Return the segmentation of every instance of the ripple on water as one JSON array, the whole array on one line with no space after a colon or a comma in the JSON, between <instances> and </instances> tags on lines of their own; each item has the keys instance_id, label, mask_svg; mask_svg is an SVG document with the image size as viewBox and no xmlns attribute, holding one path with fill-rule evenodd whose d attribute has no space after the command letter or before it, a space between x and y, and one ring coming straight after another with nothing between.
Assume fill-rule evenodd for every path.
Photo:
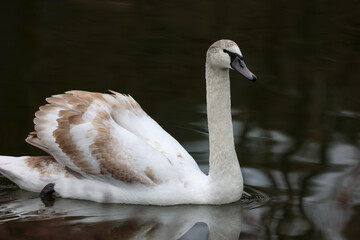
<instances>
[{"instance_id":1,"label":"ripple on water","mask_svg":"<svg viewBox=\"0 0 360 240\"><path fill-rule=\"evenodd\" d=\"M271 199L268 195L252 187L246 186L245 185L242 197L240 201L241 202L244 209L252 209L261 207L267 204Z\"/></svg>"}]
</instances>

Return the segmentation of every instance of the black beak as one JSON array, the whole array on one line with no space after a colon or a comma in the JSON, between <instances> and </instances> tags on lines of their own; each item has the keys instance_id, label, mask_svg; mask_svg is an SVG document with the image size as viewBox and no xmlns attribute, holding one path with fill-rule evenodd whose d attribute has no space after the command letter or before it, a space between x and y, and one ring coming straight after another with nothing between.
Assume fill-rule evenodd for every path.
<instances>
[{"instance_id":1,"label":"black beak","mask_svg":"<svg viewBox=\"0 0 360 240\"><path fill-rule=\"evenodd\" d=\"M237 56L232 60L231 64L230 64L233 69L240 73L245 77L251 81L256 81L257 79L257 78L247 67L244 61Z\"/></svg>"}]
</instances>

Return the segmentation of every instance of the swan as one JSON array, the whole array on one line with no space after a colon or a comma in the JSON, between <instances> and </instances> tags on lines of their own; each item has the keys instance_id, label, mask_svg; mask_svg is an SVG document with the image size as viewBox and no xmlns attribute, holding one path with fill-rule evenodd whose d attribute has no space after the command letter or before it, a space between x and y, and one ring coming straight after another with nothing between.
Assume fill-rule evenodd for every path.
<instances>
[{"instance_id":1,"label":"swan","mask_svg":"<svg viewBox=\"0 0 360 240\"><path fill-rule=\"evenodd\" d=\"M242 54L236 43L230 40L219 40L211 45L206 54L206 91L210 153L209 162L210 166L208 175L204 174L189 153L170 135L145 113L137 102L130 96L111 91L107 94L82 91L69 91L63 94L53 95L45 100L49 103L40 107L34 117L35 132L31 132L25 141L47 152L48 156L33 157L25 156L20 157L0 156L0 172L24 190L35 192L41 192L41 196L55 192L61 197L88 200L97 202L156 205L199 204L225 204L240 200L243 190L243 178L235 149L231 113L229 68L235 70L251 81L255 81L256 77L245 65Z\"/></svg>"}]
</instances>

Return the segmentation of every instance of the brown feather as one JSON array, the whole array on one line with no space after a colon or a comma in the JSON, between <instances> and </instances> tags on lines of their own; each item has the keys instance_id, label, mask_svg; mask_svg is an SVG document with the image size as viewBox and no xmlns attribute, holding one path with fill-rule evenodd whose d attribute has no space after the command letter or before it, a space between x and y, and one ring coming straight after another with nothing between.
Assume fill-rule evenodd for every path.
<instances>
[{"instance_id":1,"label":"brown feather","mask_svg":"<svg viewBox=\"0 0 360 240\"><path fill-rule=\"evenodd\" d=\"M94 129L85 133L91 138L93 130L97 132L93 144L89 146L90 153L99 161L100 172L93 167L85 157L84 153L77 149L70 132L71 126L86 123L82 116L95 101L100 107L102 103L110 108L125 108L137 114L144 114L139 104L130 97L125 97L121 104L117 97L121 94L114 92L112 95L82 91L69 91L64 94L54 95L46 99L48 104L41 106L39 111L35 113L36 118L34 120L35 128L38 132L44 129L45 124L52 124L57 123L57 127L52 134L59 147L66 155L74 165L86 174L97 176L101 175L110 175L115 179L125 182L131 183L136 182L147 185L153 185L157 182L153 170L149 167L145 169L145 172L138 172L135 168L131 166L131 162L119 153L120 145L111 135L111 115L105 110L98 112L92 122ZM27 142L45 151L49 150L42 144L41 139L34 132L29 135ZM46 115L56 113L58 116L56 123L51 121ZM80 174L67 166L66 170L75 176Z\"/></svg>"},{"instance_id":2,"label":"brown feather","mask_svg":"<svg viewBox=\"0 0 360 240\"><path fill-rule=\"evenodd\" d=\"M58 167L56 167L51 169L50 171L49 166L49 165L56 162L54 158L50 156L41 156L37 157L29 157L25 159L25 163L26 162L28 167L31 168L32 168L38 171L40 175L48 175L56 173L58 173L64 170L61 166L62 165L54 165Z\"/></svg>"},{"instance_id":3,"label":"brown feather","mask_svg":"<svg viewBox=\"0 0 360 240\"><path fill-rule=\"evenodd\" d=\"M90 145L90 150L92 154L100 163L100 170L102 174L110 174L114 178L121 181L130 183L135 182L141 183L147 185L153 185L154 183L151 179L146 177L131 166L131 163L128 163L124 156L120 155L118 150L121 147L115 147L118 145L117 140L112 138L110 131L111 128L110 117L108 113L104 111L105 112L99 112L92 122L94 126L98 133L94 140L94 144ZM113 144L109 144L110 141Z\"/></svg>"},{"instance_id":4,"label":"brown feather","mask_svg":"<svg viewBox=\"0 0 360 240\"><path fill-rule=\"evenodd\" d=\"M79 113L73 110L61 110L59 113L59 117L57 120L58 124L58 128L53 132L53 135L56 140L56 142L62 150L78 168L82 171L87 174L93 175L97 175L99 173L94 170L91 164L87 160L84 156L82 152L77 149L73 141L72 137L70 133L70 123L69 118L77 116Z\"/></svg>"}]
</instances>

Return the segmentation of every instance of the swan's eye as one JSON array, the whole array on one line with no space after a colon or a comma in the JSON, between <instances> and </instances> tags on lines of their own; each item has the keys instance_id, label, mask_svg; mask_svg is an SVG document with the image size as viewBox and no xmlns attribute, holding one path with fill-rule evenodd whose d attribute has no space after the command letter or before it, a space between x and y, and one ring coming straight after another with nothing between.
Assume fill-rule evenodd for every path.
<instances>
[{"instance_id":1,"label":"swan's eye","mask_svg":"<svg viewBox=\"0 0 360 240\"><path fill-rule=\"evenodd\" d=\"M237 56L240 60L244 60L242 56L238 54L225 49L223 49L223 52L228 54L230 57L232 63L235 59Z\"/></svg>"}]
</instances>

